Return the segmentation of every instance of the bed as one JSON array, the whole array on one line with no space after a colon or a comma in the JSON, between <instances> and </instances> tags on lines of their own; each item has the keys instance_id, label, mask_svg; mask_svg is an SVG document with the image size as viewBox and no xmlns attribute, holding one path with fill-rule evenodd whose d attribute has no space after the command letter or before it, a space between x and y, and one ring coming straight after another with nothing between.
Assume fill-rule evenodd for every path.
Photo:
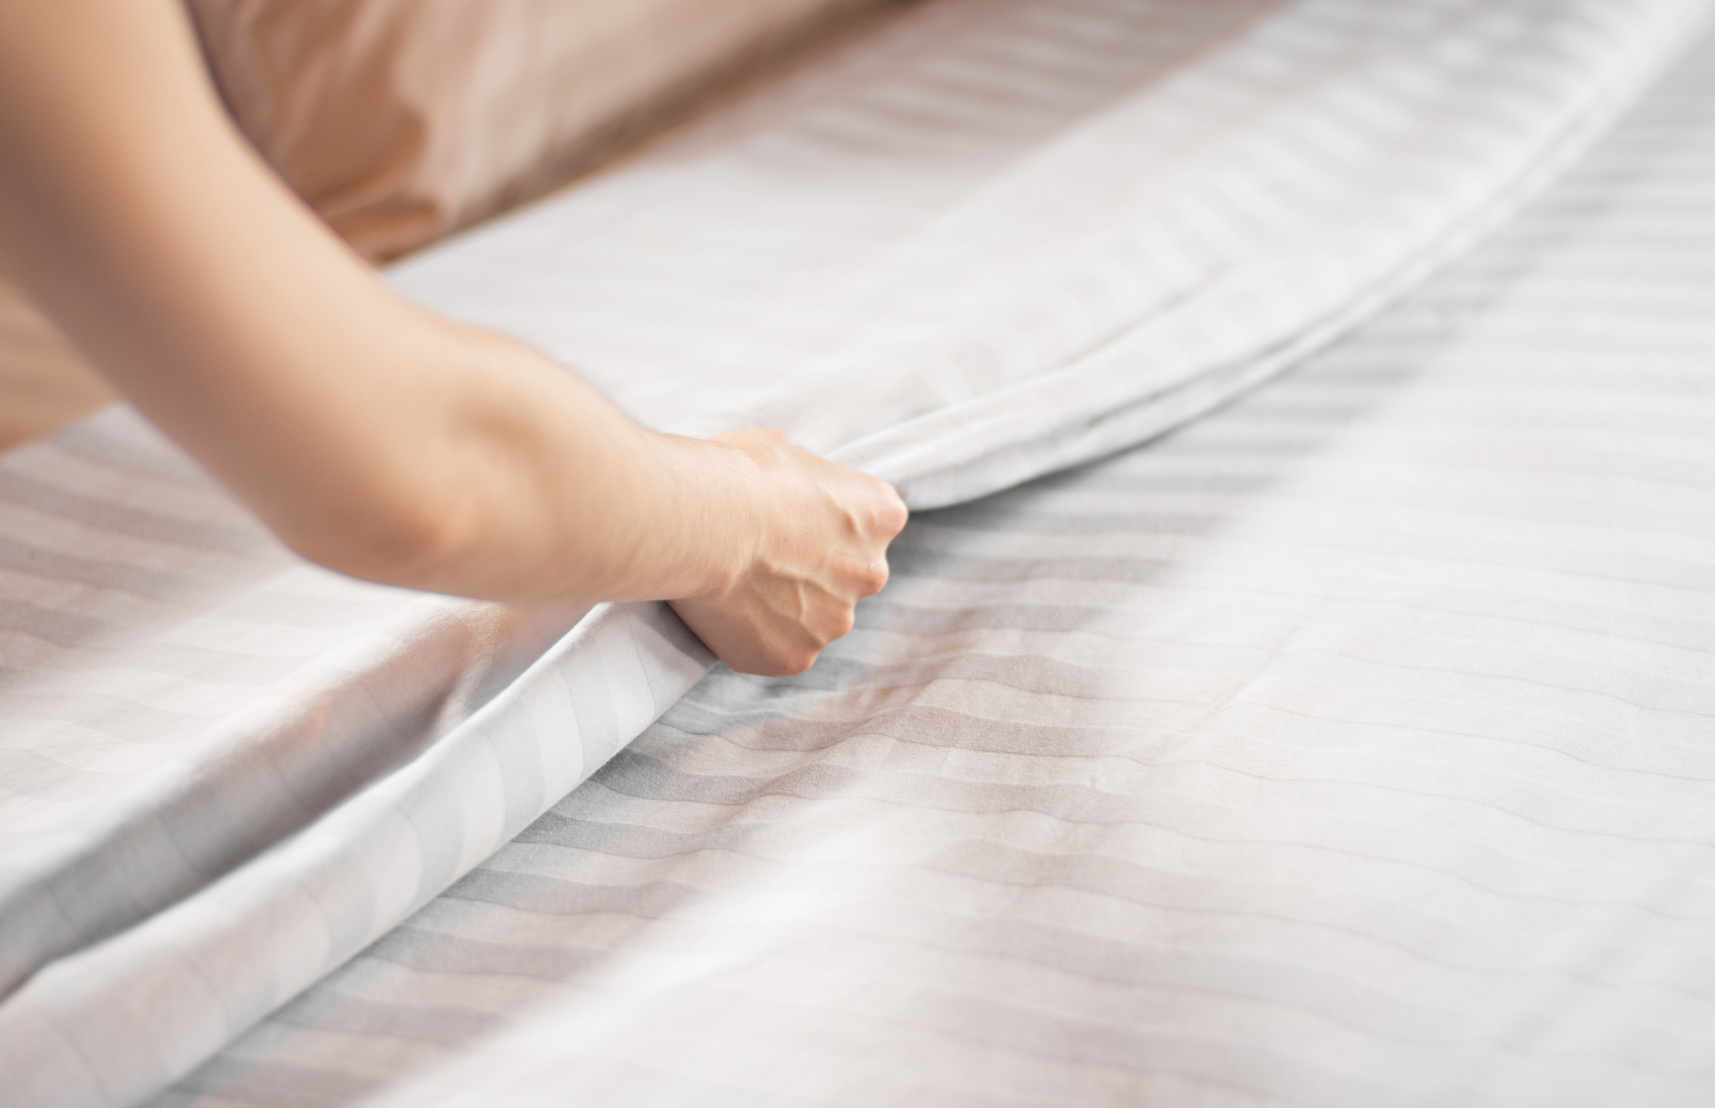
<instances>
[{"instance_id":1,"label":"bed","mask_svg":"<svg viewBox=\"0 0 1715 1108\"><path fill-rule=\"evenodd\" d=\"M522 612L360 585L296 562L123 408L0 457L6 741L0 1103L193 1104L1067 1104L1703 1104L1711 1094L1711 719L1715 450L1715 63L1698 3L1171 4L947 0L922 7L579 187L395 266L397 286L438 310L519 335L576 367L651 424L699 434L760 421L899 483L919 513L895 547L895 580L808 675L767 681L724 671L659 607Z\"/></svg>"}]
</instances>

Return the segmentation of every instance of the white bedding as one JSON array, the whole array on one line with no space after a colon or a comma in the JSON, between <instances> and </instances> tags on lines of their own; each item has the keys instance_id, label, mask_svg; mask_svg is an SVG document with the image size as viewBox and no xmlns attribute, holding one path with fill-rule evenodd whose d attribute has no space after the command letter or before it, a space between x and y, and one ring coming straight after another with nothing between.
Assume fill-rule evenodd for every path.
<instances>
[{"instance_id":1,"label":"white bedding","mask_svg":"<svg viewBox=\"0 0 1715 1108\"><path fill-rule=\"evenodd\" d=\"M714 673L594 777L444 894L157 1102L175 1107L268 1104L288 1086L297 1105L1214 1105L1703 1106L1715 1099L1715 334L1715 42L1707 44L1579 169L1502 237L1281 380L1162 442L1007 493L914 519L896 547L896 579L809 675L781 681Z\"/></svg>"},{"instance_id":2,"label":"white bedding","mask_svg":"<svg viewBox=\"0 0 1715 1108\"><path fill-rule=\"evenodd\" d=\"M1678 1010L1568 1003L1577 982L1656 993L1704 921L1697 880L1591 834L1702 846L1696 727L1708 709L1708 333L1470 266L1304 376L1156 450L913 527L897 582L858 635L798 682L761 683L717 673L592 786L545 810L672 705L707 671L708 657L670 617L650 607L528 614L354 585L283 555L213 488L123 412L0 460L7 796L0 805L5 953L14 979L36 973L0 1004L0 1104L132 1101L186 1071L394 926L529 825L533 830L174 1095L344 1100L445 1057L458 1080L426 1075L400 1101L1052 1102L1069 1081L1084 1097L1356 1101L1618 1088L1626 1073L1667 1093L1707 1087L1681 1040L1702 994L1673 993ZM1462 248L1547 182L1689 40L1705 6L1659 3L1155 5L1095 1L937 4L823 70L633 165L395 272L411 293L441 310L519 333L592 377L651 424L694 432L764 421L901 483L919 507L966 499L1180 424L1321 345ZM1667 97L1644 147L1667 195L1707 195L1707 119ZM1622 308L1709 289L1698 252L1639 232L1647 265L1603 292ZM1585 234L1613 276L1590 196L1648 223L1652 183L1585 184L1585 207L1536 219L1537 236ZM1584 272L1520 230L1484 259ZM1656 745L1612 774L1591 747L1604 734ZM1604 936L1646 919L1648 959L1625 967ZM1245 459L1301 426L1309 457L1291 454L1249 475ZM547 1006L488 1047L473 1045L491 1023L529 1002ZM1549 357L1480 326L1514 313ZM1530 1037L1565 1011L1572 1044ZM1588 454L1620 459L1588 494Z\"/></svg>"}]
</instances>

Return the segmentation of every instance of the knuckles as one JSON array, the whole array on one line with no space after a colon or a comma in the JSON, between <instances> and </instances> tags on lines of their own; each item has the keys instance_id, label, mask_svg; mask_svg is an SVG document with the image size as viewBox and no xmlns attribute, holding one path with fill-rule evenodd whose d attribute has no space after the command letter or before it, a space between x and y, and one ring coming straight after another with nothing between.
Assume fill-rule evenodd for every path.
<instances>
[{"instance_id":1,"label":"knuckles","mask_svg":"<svg viewBox=\"0 0 1715 1108\"><path fill-rule=\"evenodd\" d=\"M715 650L738 671L771 678L801 675L815 663L823 647L853 630L857 600L883 590L891 575L885 554L890 541L905 527L910 512L896 490L878 478L802 453L776 431L757 428L721 435L717 439L744 452L765 471L774 471L766 480L788 479L786 500L805 510L791 514L797 525L784 548L785 567L762 567L762 577L788 578L810 586L805 602L769 611L770 605L728 596L720 603L751 610L746 629L730 637L734 651Z\"/></svg>"},{"instance_id":2,"label":"knuckles","mask_svg":"<svg viewBox=\"0 0 1715 1108\"><path fill-rule=\"evenodd\" d=\"M909 517L909 512L902 500L892 488L876 480L878 486L876 500L868 514L868 533L890 540L902 530Z\"/></svg>"},{"instance_id":3,"label":"knuckles","mask_svg":"<svg viewBox=\"0 0 1715 1108\"><path fill-rule=\"evenodd\" d=\"M799 630L804 637L793 643L772 643L732 666L743 672L766 677L787 677L799 675L810 669L828 644L850 632L855 624L855 612L851 605L844 605L825 610L808 624L801 624Z\"/></svg>"},{"instance_id":4,"label":"knuckles","mask_svg":"<svg viewBox=\"0 0 1715 1108\"><path fill-rule=\"evenodd\" d=\"M879 513L878 522L882 531L891 538L902 530L909 518L909 511L901 499L895 494L888 505Z\"/></svg>"},{"instance_id":5,"label":"knuckles","mask_svg":"<svg viewBox=\"0 0 1715 1108\"><path fill-rule=\"evenodd\" d=\"M865 596L872 595L880 591L888 582L890 575L887 564L883 561L869 563L859 575L859 586Z\"/></svg>"}]
</instances>

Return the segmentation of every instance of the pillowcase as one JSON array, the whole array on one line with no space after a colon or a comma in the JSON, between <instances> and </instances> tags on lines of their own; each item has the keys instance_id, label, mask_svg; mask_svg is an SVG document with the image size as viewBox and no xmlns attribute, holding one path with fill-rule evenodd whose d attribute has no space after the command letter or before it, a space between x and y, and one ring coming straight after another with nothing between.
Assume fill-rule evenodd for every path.
<instances>
[{"instance_id":1,"label":"pillowcase","mask_svg":"<svg viewBox=\"0 0 1715 1108\"><path fill-rule=\"evenodd\" d=\"M859 11L883 7L889 0L348 0L188 0L212 71L232 113L260 152L336 231L373 260L395 257L544 190L582 168L741 69Z\"/></svg>"},{"instance_id":2,"label":"pillowcase","mask_svg":"<svg viewBox=\"0 0 1715 1108\"><path fill-rule=\"evenodd\" d=\"M898 0L191 0L188 4L217 85L244 133L283 177L339 233L373 261L397 257L550 187L683 110L692 100L745 70L862 14ZM71 423L115 399L113 392L27 298L0 278L0 450Z\"/></svg>"}]
</instances>

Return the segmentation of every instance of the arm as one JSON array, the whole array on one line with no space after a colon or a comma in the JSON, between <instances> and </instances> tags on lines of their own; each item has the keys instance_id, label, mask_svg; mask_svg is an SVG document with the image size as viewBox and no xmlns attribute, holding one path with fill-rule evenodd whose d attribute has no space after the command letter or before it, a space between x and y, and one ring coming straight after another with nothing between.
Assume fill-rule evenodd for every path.
<instances>
[{"instance_id":1,"label":"arm","mask_svg":"<svg viewBox=\"0 0 1715 1108\"><path fill-rule=\"evenodd\" d=\"M27 0L0 5L0 261L121 392L229 486L291 547L328 567L373 580L483 598L514 600L672 599L709 646L740 669L795 673L849 626L852 604L885 582L885 546L903 523L904 506L882 482L796 451L764 431L705 441L659 435L637 426L575 376L510 340L433 317L395 295L285 188L235 131L210 85L186 17L174 0Z\"/></svg>"}]
</instances>

